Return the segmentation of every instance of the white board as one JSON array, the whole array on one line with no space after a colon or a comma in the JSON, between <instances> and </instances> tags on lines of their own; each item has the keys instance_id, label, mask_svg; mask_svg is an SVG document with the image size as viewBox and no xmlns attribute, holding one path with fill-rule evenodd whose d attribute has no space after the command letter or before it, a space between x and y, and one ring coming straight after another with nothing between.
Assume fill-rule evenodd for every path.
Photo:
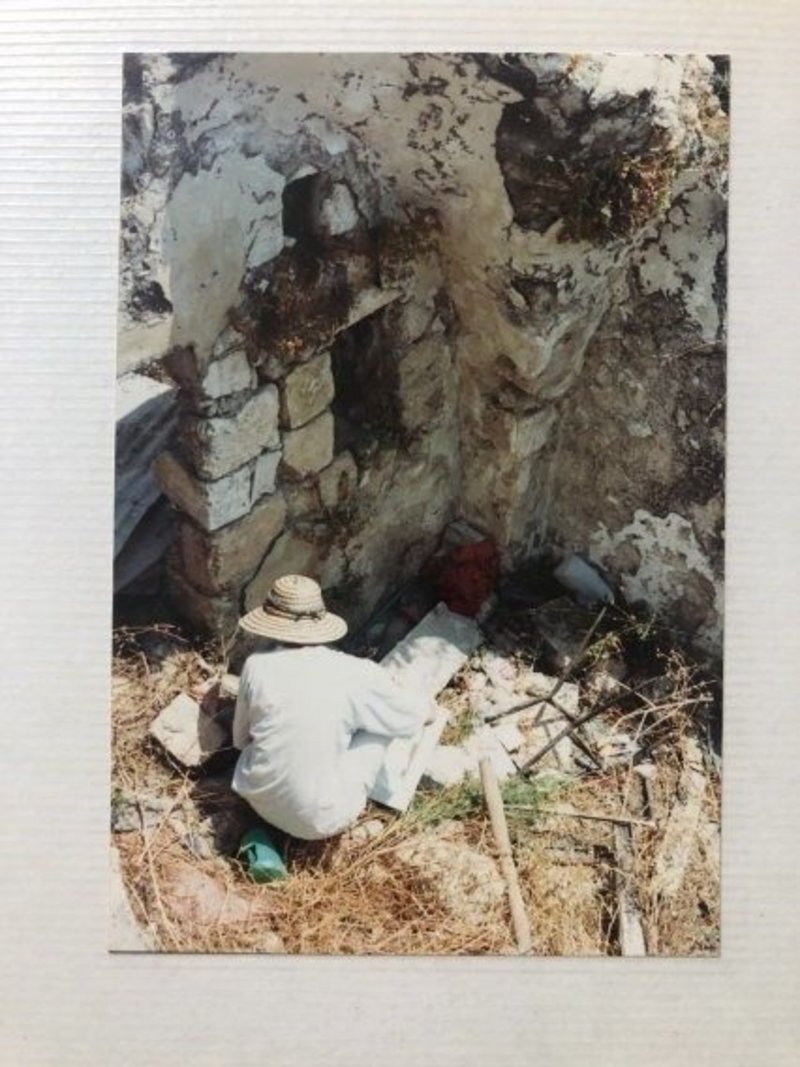
<instances>
[{"instance_id":1,"label":"white board","mask_svg":"<svg viewBox=\"0 0 800 1067\"><path fill-rule=\"evenodd\" d=\"M481 642L482 634L475 620L452 612L441 602L382 660L382 664L406 691L417 693L421 703L429 706L437 695L464 664ZM399 811L406 810L438 743L449 714L439 707L433 720L411 739L397 739L388 746L385 761L377 780L369 795L372 800Z\"/></svg>"}]
</instances>

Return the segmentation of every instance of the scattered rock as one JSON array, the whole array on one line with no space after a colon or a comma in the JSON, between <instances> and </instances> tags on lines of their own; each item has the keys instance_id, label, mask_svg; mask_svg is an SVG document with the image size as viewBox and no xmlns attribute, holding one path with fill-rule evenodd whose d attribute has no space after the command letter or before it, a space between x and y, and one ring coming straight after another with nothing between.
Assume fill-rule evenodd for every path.
<instances>
[{"instance_id":1,"label":"scattered rock","mask_svg":"<svg viewBox=\"0 0 800 1067\"><path fill-rule=\"evenodd\" d=\"M498 725L491 727L492 732L503 747L506 752L512 753L519 749L525 742L524 736L516 724L508 722L500 722Z\"/></svg>"},{"instance_id":2,"label":"scattered rock","mask_svg":"<svg viewBox=\"0 0 800 1067\"><path fill-rule=\"evenodd\" d=\"M208 838L205 834L197 831L190 831L181 836L182 843L195 858L203 860L212 858L214 855L214 851Z\"/></svg>"},{"instance_id":3,"label":"scattered rock","mask_svg":"<svg viewBox=\"0 0 800 1067\"><path fill-rule=\"evenodd\" d=\"M253 947L254 952L269 954L285 954L287 950L281 937L276 933L272 931L267 931L263 936Z\"/></svg>"},{"instance_id":4,"label":"scattered rock","mask_svg":"<svg viewBox=\"0 0 800 1067\"><path fill-rule=\"evenodd\" d=\"M657 774L657 766L651 762L642 762L635 765L634 768L635 772L643 778L647 780L653 780Z\"/></svg>"},{"instance_id":5,"label":"scattered rock","mask_svg":"<svg viewBox=\"0 0 800 1067\"><path fill-rule=\"evenodd\" d=\"M401 861L419 872L421 876L433 886L443 903L456 918L472 925L480 925L487 915L505 899L505 885L494 861L466 844L460 824L450 820L435 828L424 832L397 847L395 853Z\"/></svg>"},{"instance_id":6,"label":"scattered rock","mask_svg":"<svg viewBox=\"0 0 800 1067\"><path fill-rule=\"evenodd\" d=\"M491 727L485 725L480 727L464 741L460 747L469 761L469 771L477 777L479 773L479 764L481 759L488 756L498 780L502 782L516 773L517 767L506 751L499 738Z\"/></svg>"},{"instance_id":7,"label":"scattered rock","mask_svg":"<svg viewBox=\"0 0 800 1067\"><path fill-rule=\"evenodd\" d=\"M171 798L153 797L124 792L116 795L113 799L111 813L111 829L113 833L138 832L153 829L163 821L167 812L176 805Z\"/></svg>"},{"instance_id":8,"label":"scattered rock","mask_svg":"<svg viewBox=\"0 0 800 1067\"><path fill-rule=\"evenodd\" d=\"M521 677L521 683L527 696L533 698L548 696L553 690L558 679L549 675L533 671L526 671ZM565 682L560 687L554 699L558 708L564 708L570 715L577 716L580 711L580 687L575 683ZM549 704L553 714L557 714L557 708ZM538 706L534 704L534 710L538 710Z\"/></svg>"},{"instance_id":9,"label":"scattered rock","mask_svg":"<svg viewBox=\"0 0 800 1067\"><path fill-rule=\"evenodd\" d=\"M384 824L382 820L378 818L373 818L360 823L350 829L343 834L341 840L341 846L347 849L353 847L364 845L382 833L384 829Z\"/></svg>"},{"instance_id":10,"label":"scattered rock","mask_svg":"<svg viewBox=\"0 0 800 1067\"><path fill-rule=\"evenodd\" d=\"M587 689L597 699L607 698L624 692L626 687L622 684L627 672L625 667L621 660L613 660L600 667L594 668L588 672L585 682Z\"/></svg>"},{"instance_id":11,"label":"scattered rock","mask_svg":"<svg viewBox=\"0 0 800 1067\"><path fill-rule=\"evenodd\" d=\"M177 862L167 871L162 892L172 909L181 921L196 923L203 926L214 925L228 925L246 921L251 918L253 908L251 902L232 892L211 876L184 862Z\"/></svg>"},{"instance_id":12,"label":"scattered rock","mask_svg":"<svg viewBox=\"0 0 800 1067\"><path fill-rule=\"evenodd\" d=\"M199 767L215 752L223 747L227 739L225 732L219 724L204 712L196 701L184 694L179 694L159 715L151 725L149 733L164 747L166 751L185 767L190 768Z\"/></svg>"},{"instance_id":13,"label":"scattered rock","mask_svg":"<svg viewBox=\"0 0 800 1067\"><path fill-rule=\"evenodd\" d=\"M488 684L488 678L482 671L476 670L470 670L465 679L465 687L468 693L482 693L486 688Z\"/></svg>"},{"instance_id":14,"label":"scattered rock","mask_svg":"<svg viewBox=\"0 0 800 1067\"><path fill-rule=\"evenodd\" d=\"M524 744L515 751L513 759L516 767L520 768L563 729L565 721L557 716L554 709L551 715L547 707L540 722L535 722L541 706L536 706L508 717L508 722L519 729L524 739ZM544 769L555 768L570 772L573 768L573 744L570 736L565 735L541 760L539 765Z\"/></svg>"},{"instance_id":15,"label":"scattered rock","mask_svg":"<svg viewBox=\"0 0 800 1067\"><path fill-rule=\"evenodd\" d=\"M422 781L424 787L446 788L460 782L467 773L472 761L468 758L460 746L440 744L436 746L426 767Z\"/></svg>"},{"instance_id":16,"label":"scattered rock","mask_svg":"<svg viewBox=\"0 0 800 1067\"><path fill-rule=\"evenodd\" d=\"M666 827L655 856L655 870L651 885L651 893L662 898L672 897L680 890L698 829L704 795L707 783L700 746L695 738L687 737L682 742L684 765L678 785L677 797L670 811Z\"/></svg>"},{"instance_id":17,"label":"scattered rock","mask_svg":"<svg viewBox=\"0 0 800 1067\"><path fill-rule=\"evenodd\" d=\"M560 597L545 604L531 612L531 617L542 637L551 650L555 669L560 671L572 664L578 655L583 638L597 615L578 606L568 597Z\"/></svg>"},{"instance_id":18,"label":"scattered rock","mask_svg":"<svg viewBox=\"0 0 800 1067\"><path fill-rule=\"evenodd\" d=\"M517 683L518 671L513 662L509 658L494 652L486 651L482 657L482 668L488 680L494 687L502 689L513 689Z\"/></svg>"},{"instance_id":19,"label":"scattered rock","mask_svg":"<svg viewBox=\"0 0 800 1067\"><path fill-rule=\"evenodd\" d=\"M628 733L616 730L598 718L586 724L586 733L606 766L611 767L628 764L632 761L639 750L639 746Z\"/></svg>"}]
</instances>

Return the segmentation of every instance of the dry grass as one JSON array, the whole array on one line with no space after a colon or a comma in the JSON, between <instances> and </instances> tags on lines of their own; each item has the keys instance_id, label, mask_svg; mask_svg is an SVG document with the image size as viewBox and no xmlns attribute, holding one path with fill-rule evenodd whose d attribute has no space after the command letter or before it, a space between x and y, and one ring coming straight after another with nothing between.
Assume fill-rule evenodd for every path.
<instances>
[{"instance_id":1,"label":"dry grass","mask_svg":"<svg viewBox=\"0 0 800 1067\"><path fill-rule=\"evenodd\" d=\"M435 794L419 794L407 815L398 818L372 805L361 822L380 819L383 825L376 836L360 838L358 832L320 843L286 842L287 881L255 885L234 858L217 855L204 860L190 856L172 816L179 807L184 824L200 818L194 779L170 766L146 738L153 717L176 695L208 677L198 654L218 668L221 659L214 649L196 649L173 630L123 631L115 634L113 732L113 793L154 794L171 802L147 831L114 834L134 911L156 931L162 950L183 952L274 951L276 934L285 952L355 954L486 954L515 952L506 900L487 907L477 922L450 908L434 876L401 860L397 848L420 835L456 819L465 844L487 857L495 852L477 781ZM523 897L530 917L536 955L601 955L617 953L614 824L545 814L548 806L639 817L652 814L655 827L634 826L633 892L641 910L649 954L669 955L713 954L719 950L719 861L708 833L694 839L681 889L666 902L651 892L655 861L682 772L682 739L699 730L708 689L680 655L674 654L662 662L665 682L634 710L612 709L603 716L650 745L649 757L656 767L651 793L654 811L647 813L641 777L630 764L575 779L551 796L540 784L514 779L503 788ZM175 876L188 865L213 880L215 904L205 916L190 915L174 890ZM463 676L445 696L452 709L451 743L470 727ZM704 830L719 824L719 780L709 765L703 807ZM227 910L247 906L247 915L227 922Z\"/></svg>"}]
</instances>

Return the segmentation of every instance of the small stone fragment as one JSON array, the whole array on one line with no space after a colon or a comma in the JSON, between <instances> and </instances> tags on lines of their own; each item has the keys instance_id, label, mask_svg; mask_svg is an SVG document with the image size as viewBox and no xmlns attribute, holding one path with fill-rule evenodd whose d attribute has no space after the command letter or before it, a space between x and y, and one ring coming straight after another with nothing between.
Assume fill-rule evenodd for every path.
<instances>
[{"instance_id":1,"label":"small stone fragment","mask_svg":"<svg viewBox=\"0 0 800 1067\"><path fill-rule=\"evenodd\" d=\"M207 715L196 701L184 694L179 694L158 716L152 724L149 732L179 763L188 768L198 767L207 760L209 756L223 747L226 741L225 733L218 723Z\"/></svg>"},{"instance_id":2,"label":"small stone fragment","mask_svg":"<svg viewBox=\"0 0 800 1067\"><path fill-rule=\"evenodd\" d=\"M181 921L195 923L201 926L224 925L246 922L251 916L251 904L242 897L230 891L214 878L185 862L173 864L164 881L162 892L170 909Z\"/></svg>"}]
</instances>

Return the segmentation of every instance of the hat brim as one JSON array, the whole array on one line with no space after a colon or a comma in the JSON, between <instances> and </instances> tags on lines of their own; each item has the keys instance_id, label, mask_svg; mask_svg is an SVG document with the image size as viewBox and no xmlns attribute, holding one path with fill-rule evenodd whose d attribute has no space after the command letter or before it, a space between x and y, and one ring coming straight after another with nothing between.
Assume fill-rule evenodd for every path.
<instances>
[{"instance_id":1,"label":"hat brim","mask_svg":"<svg viewBox=\"0 0 800 1067\"><path fill-rule=\"evenodd\" d=\"M328 611L320 618L304 618L290 619L267 612L263 607L258 607L239 619L239 627L249 634L266 637L283 642L305 645L330 643L339 639L347 633L347 624L344 619Z\"/></svg>"}]
</instances>

